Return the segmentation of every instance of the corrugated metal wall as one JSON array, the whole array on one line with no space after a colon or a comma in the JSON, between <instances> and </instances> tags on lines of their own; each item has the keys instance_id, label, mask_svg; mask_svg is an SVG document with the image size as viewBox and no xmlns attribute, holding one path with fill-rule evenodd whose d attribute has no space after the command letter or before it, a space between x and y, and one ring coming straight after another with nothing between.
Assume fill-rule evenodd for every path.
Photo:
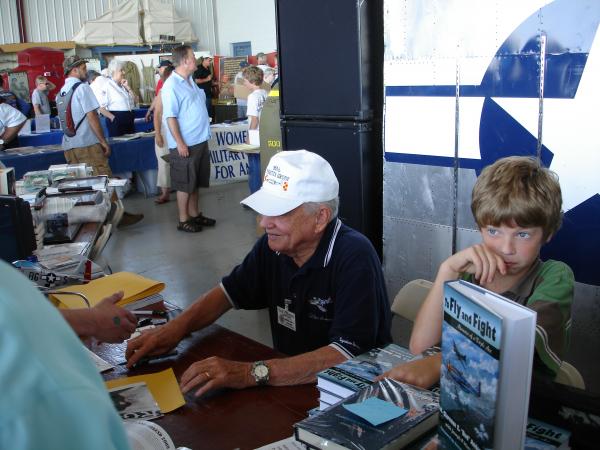
<instances>
[{"instance_id":1,"label":"corrugated metal wall","mask_svg":"<svg viewBox=\"0 0 600 450\"><path fill-rule=\"evenodd\" d=\"M129 0L23 0L26 16L27 37L29 42L69 41L79 29L84 21L94 19L105 13L111 6L115 6ZM190 19L195 32L199 39L198 49L202 50L206 49L214 53L216 49L213 0L174 0L175 7L180 16ZM19 38L15 0L0 0L0 44L19 43Z\"/></svg>"},{"instance_id":2,"label":"corrugated metal wall","mask_svg":"<svg viewBox=\"0 0 600 450\"><path fill-rule=\"evenodd\" d=\"M18 21L15 0L0 0L0 43L10 43L19 42Z\"/></svg>"}]
</instances>

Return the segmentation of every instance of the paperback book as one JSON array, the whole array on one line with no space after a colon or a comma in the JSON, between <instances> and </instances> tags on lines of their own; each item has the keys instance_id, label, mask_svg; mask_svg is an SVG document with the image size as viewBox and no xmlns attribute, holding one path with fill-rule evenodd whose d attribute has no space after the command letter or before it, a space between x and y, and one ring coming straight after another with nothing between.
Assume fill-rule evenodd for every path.
<instances>
[{"instance_id":1,"label":"paperback book","mask_svg":"<svg viewBox=\"0 0 600 450\"><path fill-rule=\"evenodd\" d=\"M534 348L536 313L503 297L465 281L446 282L444 289L442 337L442 362L440 382L440 417L441 431L460 448L477 449L508 448L523 448L525 433Z\"/></svg>"},{"instance_id":2,"label":"paperback book","mask_svg":"<svg viewBox=\"0 0 600 450\"><path fill-rule=\"evenodd\" d=\"M418 438L438 424L438 394L390 379L385 379L374 383L323 412L295 424L295 438L310 447L328 449L380 449L401 448ZM373 397L389 402L408 411L406 414L378 425L373 425L361 417L349 411L343 406L362 402Z\"/></svg>"},{"instance_id":3,"label":"paperback book","mask_svg":"<svg viewBox=\"0 0 600 450\"><path fill-rule=\"evenodd\" d=\"M416 358L409 350L395 344L390 344L385 347L373 349L354 358L322 371L317 374L317 387L322 393L320 401L329 405L337 402L372 384L376 377L382 374L398 364L410 361Z\"/></svg>"},{"instance_id":4,"label":"paperback book","mask_svg":"<svg viewBox=\"0 0 600 450\"><path fill-rule=\"evenodd\" d=\"M529 418L527 426L524 450L564 450L569 449L569 441L571 434L569 431L546 423L535 419Z\"/></svg>"}]
</instances>

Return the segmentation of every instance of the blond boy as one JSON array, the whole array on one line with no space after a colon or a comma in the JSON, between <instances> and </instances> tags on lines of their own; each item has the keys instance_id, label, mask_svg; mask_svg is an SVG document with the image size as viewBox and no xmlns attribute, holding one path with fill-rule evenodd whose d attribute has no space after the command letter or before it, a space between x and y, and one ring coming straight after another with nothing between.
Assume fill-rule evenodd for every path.
<instances>
[{"instance_id":1,"label":"blond boy","mask_svg":"<svg viewBox=\"0 0 600 450\"><path fill-rule=\"evenodd\" d=\"M562 216L562 196L557 176L533 158L516 156L501 159L483 170L473 189L471 209L482 236L482 243L471 246L452 255L441 264L433 286L417 315L410 341L410 351L419 353L440 342L442 329L442 309L443 287L445 281L463 278L525 305L537 313L534 367L536 372L555 377L567 349L570 324L574 279L571 269L562 262L550 260L542 262L539 257L541 247L550 240L560 227ZM427 387L438 381L440 376L441 354L391 369L386 376Z\"/></svg>"},{"instance_id":2,"label":"blond boy","mask_svg":"<svg viewBox=\"0 0 600 450\"><path fill-rule=\"evenodd\" d=\"M254 130L259 128L260 117L265 100L267 96L267 92L263 89L261 87L263 83L263 71L259 68L255 66L247 66L242 72L245 85L251 92L248 96L247 103L247 114L249 122L249 129Z\"/></svg>"}]
</instances>

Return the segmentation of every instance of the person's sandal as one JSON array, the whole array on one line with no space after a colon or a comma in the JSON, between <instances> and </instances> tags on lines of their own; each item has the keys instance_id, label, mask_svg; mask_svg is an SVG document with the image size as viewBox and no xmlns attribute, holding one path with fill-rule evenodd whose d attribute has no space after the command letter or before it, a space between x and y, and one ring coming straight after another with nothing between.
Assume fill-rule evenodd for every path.
<instances>
[{"instance_id":1,"label":"person's sandal","mask_svg":"<svg viewBox=\"0 0 600 450\"><path fill-rule=\"evenodd\" d=\"M177 225L177 230L185 232L194 233L202 231L202 226L194 221L195 220L191 219L190 220L183 222L179 222L178 227Z\"/></svg>"},{"instance_id":2,"label":"person's sandal","mask_svg":"<svg viewBox=\"0 0 600 450\"><path fill-rule=\"evenodd\" d=\"M216 220L208 217L206 217L201 214L199 216L193 217L189 220L193 220L196 224L198 224L201 226L215 226L216 222Z\"/></svg>"}]
</instances>

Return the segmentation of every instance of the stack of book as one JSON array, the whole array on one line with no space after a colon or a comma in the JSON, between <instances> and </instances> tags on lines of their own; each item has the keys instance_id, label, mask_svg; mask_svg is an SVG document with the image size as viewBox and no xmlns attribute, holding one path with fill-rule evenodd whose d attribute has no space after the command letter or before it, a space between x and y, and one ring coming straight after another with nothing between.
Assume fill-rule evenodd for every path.
<instances>
[{"instance_id":1,"label":"stack of book","mask_svg":"<svg viewBox=\"0 0 600 450\"><path fill-rule=\"evenodd\" d=\"M303 420L295 425L295 438L310 448L335 449L383 449L402 448L422 436L438 424L438 394L390 379L383 379L352 395L341 402L316 415ZM375 423L369 418L355 413L349 410L374 398L405 410L404 414L386 421L382 419Z\"/></svg>"},{"instance_id":2,"label":"stack of book","mask_svg":"<svg viewBox=\"0 0 600 450\"><path fill-rule=\"evenodd\" d=\"M317 384L320 394L320 402L319 409L323 410L336 403L371 385L377 377L397 365L421 357L411 354L409 350L395 344L390 344L385 347L373 349L354 358L322 371L317 374Z\"/></svg>"}]
</instances>

